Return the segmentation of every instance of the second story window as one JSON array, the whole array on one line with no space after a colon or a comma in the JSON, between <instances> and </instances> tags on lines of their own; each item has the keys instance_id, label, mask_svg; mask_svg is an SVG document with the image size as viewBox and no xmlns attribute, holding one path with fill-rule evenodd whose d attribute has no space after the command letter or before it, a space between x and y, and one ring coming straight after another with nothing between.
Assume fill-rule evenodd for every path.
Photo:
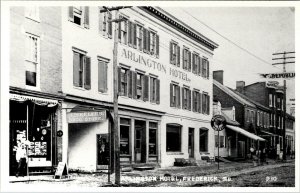
<instances>
[{"instance_id":1,"label":"second story window","mask_svg":"<svg viewBox=\"0 0 300 193\"><path fill-rule=\"evenodd\" d=\"M39 83L39 73L40 53L40 48L39 37L28 33L26 33L26 37L25 48L26 46L25 53L25 63L26 75L25 73L26 79L26 85L29 86L38 87Z\"/></svg>"},{"instance_id":2,"label":"second story window","mask_svg":"<svg viewBox=\"0 0 300 193\"><path fill-rule=\"evenodd\" d=\"M174 42L171 41L170 44L170 63L179 67L180 67L180 48L178 44Z\"/></svg>"},{"instance_id":3,"label":"second story window","mask_svg":"<svg viewBox=\"0 0 300 193\"><path fill-rule=\"evenodd\" d=\"M85 89L90 90L91 88L91 72L90 57L86 56L86 53L80 51L74 50L73 51L73 85L76 87L81 87Z\"/></svg>"},{"instance_id":4,"label":"second story window","mask_svg":"<svg viewBox=\"0 0 300 193\"><path fill-rule=\"evenodd\" d=\"M191 90L188 88L183 87L182 90L182 108L186 110L191 110Z\"/></svg>"},{"instance_id":5,"label":"second story window","mask_svg":"<svg viewBox=\"0 0 300 193\"><path fill-rule=\"evenodd\" d=\"M254 125L255 123L254 111L251 111L251 120Z\"/></svg>"},{"instance_id":6,"label":"second story window","mask_svg":"<svg viewBox=\"0 0 300 193\"><path fill-rule=\"evenodd\" d=\"M188 48L184 48L183 51L183 69L190 71L191 71L191 53Z\"/></svg>"},{"instance_id":7,"label":"second story window","mask_svg":"<svg viewBox=\"0 0 300 193\"><path fill-rule=\"evenodd\" d=\"M136 84L137 85L136 92L137 99L141 99L142 101L143 94L143 90L144 76L143 74L137 73Z\"/></svg>"},{"instance_id":8,"label":"second story window","mask_svg":"<svg viewBox=\"0 0 300 193\"><path fill-rule=\"evenodd\" d=\"M128 82L129 70L125 68L119 68L119 95L122 96L128 96Z\"/></svg>"},{"instance_id":9,"label":"second story window","mask_svg":"<svg viewBox=\"0 0 300 193\"><path fill-rule=\"evenodd\" d=\"M112 20L112 14L109 12L103 12L101 13L100 11L104 10L104 8L100 7L99 10L99 33L110 38L112 38L112 22L108 22Z\"/></svg>"},{"instance_id":10,"label":"second story window","mask_svg":"<svg viewBox=\"0 0 300 193\"><path fill-rule=\"evenodd\" d=\"M105 60L101 58L98 58L98 91L104 93L106 93L108 88L107 87L107 68L108 60Z\"/></svg>"},{"instance_id":11,"label":"second story window","mask_svg":"<svg viewBox=\"0 0 300 193\"><path fill-rule=\"evenodd\" d=\"M246 111L246 117L248 123L250 120L250 112L248 108Z\"/></svg>"},{"instance_id":12,"label":"second story window","mask_svg":"<svg viewBox=\"0 0 300 193\"><path fill-rule=\"evenodd\" d=\"M136 38L137 48L139 51L143 51L143 26L139 25L137 25L136 28Z\"/></svg>"},{"instance_id":13,"label":"second story window","mask_svg":"<svg viewBox=\"0 0 300 193\"><path fill-rule=\"evenodd\" d=\"M80 26L82 26L86 28L89 28L89 7L85 6L86 7L78 6L70 6L69 9L69 21L70 21Z\"/></svg>"},{"instance_id":14,"label":"second story window","mask_svg":"<svg viewBox=\"0 0 300 193\"><path fill-rule=\"evenodd\" d=\"M158 104L160 103L160 80L155 77L150 77L150 102Z\"/></svg>"},{"instance_id":15,"label":"second story window","mask_svg":"<svg viewBox=\"0 0 300 193\"><path fill-rule=\"evenodd\" d=\"M180 89L179 85L175 84L176 83L171 83L170 86L170 106L173 107L179 108L181 107L180 100Z\"/></svg>"},{"instance_id":16,"label":"second story window","mask_svg":"<svg viewBox=\"0 0 300 193\"><path fill-rule=\"evenodd\" d=\"M200 64L200 58L198 54L197 53L193 53L192 56L192 71L194 74L198 74L201 75L199 74L200 70L199 72Z\"/></svg>"},{"instance_id":17,"label":"second story window","mask_svg":"<svg viewBox=\"0 0 300 193\"><path fill-rule=\"evenodd\" d=\"M209 115L210 113L210 96L206 93L204 92L202 95L202 113L205 114Z\"/></svg>"},{"instance_id":18,"label":"second story window","mask_svg":"<svg viewBox=\"0 0 300 193\"><path fill-rule=\"evenodd\" d=\"M209 78L209 61L205 58L203 58L202 61L202 76L205 78Z\"/></svg>"},{"instance_id":19,"label":"second story window","mask_svg":"<svg viewBox=\"0 0 300 193\"><path fill-rule=\"evenodd\" d=\"M193 108L192 108L194 112L198 112L201 113L201 100L202 96L201 95L203 94L199 93L199 91L194 90L193 93Z\"/></svg>"}]
</instances>

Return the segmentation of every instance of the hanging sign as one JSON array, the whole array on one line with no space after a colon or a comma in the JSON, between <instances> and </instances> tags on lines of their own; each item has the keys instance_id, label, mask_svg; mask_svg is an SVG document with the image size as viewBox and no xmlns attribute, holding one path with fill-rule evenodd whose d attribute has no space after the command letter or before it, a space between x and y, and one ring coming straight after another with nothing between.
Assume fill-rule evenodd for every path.
<instances>
[{"instance_id":1,"label":"hanging sign","mask_svg":"<svg viewBox=\"0 0 300 193\"><path fill-rule=\"evenodd\" d=\"M295 72L287 72L285 73L274 73L260 74L260 76L264 78L274 79L278 79L285 78L283 79L290 78L294 78L295 76Z\"/></svg>"},{"instance_id":2,"label":"hanging sign","mask_svg":"<svg viewBox=\"0 0 300 193\"><path fill-rule=\"evenodd\" d=\"M211 124L212 128L216 131L220 131L224 129L226 125L226 119L221 115L216 115L212 117Z\"/></svg>"},{"instance_id":3,"label":"hanging sign","mask_svg":"<svg viewBox=\"0 0 300 193\"><path fill-rule=\"evenodd\" d=\"M98 122L102 122L106 120L106 111L104 110L102 111L84 112L71 112L67 114L67 117L68 123L87 123Z\"/></svg>"}]
</instances>

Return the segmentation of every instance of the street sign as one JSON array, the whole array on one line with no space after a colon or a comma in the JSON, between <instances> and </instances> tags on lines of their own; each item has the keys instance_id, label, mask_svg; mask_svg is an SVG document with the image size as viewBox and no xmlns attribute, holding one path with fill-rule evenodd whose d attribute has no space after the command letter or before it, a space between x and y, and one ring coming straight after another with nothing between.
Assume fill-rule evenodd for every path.
<instances>
[{"instance_id":1,"label":"street sign","mask_svg":"<svg viewBox=\"0 0 300 193\"><path fill-rule=\"evenodd\" d=\"M226 125L226 118L225 120L224 116L220 115L216 115L212 117L211 124L212 128L216 131L220 131L224 129Z\"/></svg>"}]
</instances>

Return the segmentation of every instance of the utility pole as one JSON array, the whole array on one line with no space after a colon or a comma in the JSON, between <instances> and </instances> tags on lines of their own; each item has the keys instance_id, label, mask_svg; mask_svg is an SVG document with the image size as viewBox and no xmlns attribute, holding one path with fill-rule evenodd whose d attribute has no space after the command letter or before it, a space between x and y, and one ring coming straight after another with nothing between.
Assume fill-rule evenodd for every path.
<instances>
[{"instance_id":1,"label":"utility pole","mask_svg":"<svg viewBox=\"0 0 300 193\"><path fill-rule=\"evenodd\" d=\"M113 132L113 136L115 159L114 158L115 183L116 185L120 185L121 170L120 163L120 152L119 137L120 139L119 132L119 126L118 105L118 54L118 38L119 22L126 21L124 18L120 19L119 18L119 10L122 9L127 8L131 8L128 6L126 7L123 6L119 7L114 7L110 8L104 7L105 10L101 10L100 13L106 12L115 11L115 19L107 22L113 22L115 23L114 32L114 38L113 59L113 112Z\"/></svg>"},{"instance_id":2,"label":"utility pole","mask_svg":"<svg viewBox=\"0 0 300 193\"><path fill-rule=\"evenodd\" d=\"M284 78L284 88L283 105L283 126L282 130L283 150L283 160L286 160L286 123L285 125L286 119L286 81ZM280 60L283 62L275 63L271 64L274 65L283 65L283 73L286 73L286 64L291 64L296 62L294 61L286 61L290 59L295 59L295 57L291 56L286 56L289 54L295 54L295 52L284 52L282 53L275 53L272 55L280 55L283 57L275 58L271 59L274 60Z\"/></svg>"}]
</instances>

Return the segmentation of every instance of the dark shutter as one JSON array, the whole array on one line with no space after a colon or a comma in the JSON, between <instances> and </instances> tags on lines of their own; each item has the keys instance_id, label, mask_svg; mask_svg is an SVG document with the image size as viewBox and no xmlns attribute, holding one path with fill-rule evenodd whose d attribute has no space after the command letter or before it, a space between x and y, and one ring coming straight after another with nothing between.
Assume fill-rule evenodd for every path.
<instances>
[{"instance_id":1,"label":"dark shutter","mask_svg":"<svg viewBox=\"0 0 300 193\"><path fill-rule=\"evenodd\" d=\"M107 22L108 24L108 37L111 38L112 38L112 22L110 22L112 19L112 15L109 11L108 16Z\"/></svg>"},{"instance_id":2,"label":"dark shutter","mask_svg":"<svg viewBox=\"0 0 300 193\"><path fill-rule=\"evenodd\" d=\"M186 109L186 105L184 99L184 93L185 95L184 89L186 88L182 87L181 91L182 89L182 108L185 109Z\"/></svg>"},{"instance_id":3,"label":"dark shutter","mask_svg":"<svg viewBox=\"0 0 300 193\"><path fill-rule=\"evenodd\" d=\"M79 86L79 78L80 62L80 54L75 52L73 52L73 85L77 87Z\"/></svg>"},{"instance_id":4,"label":"dark shutter","mask_svg":"<svg viewBox=\"0 0 300 193\"><path fill-rule=\"evenodd\" d=\"M73 6L69 6L69 13L68 20L72 22L74 22L74 15Z\"/></svg>"},{"instance_id":5,"label":"dark shutter","mask_svg":"<svg viewBox=\"0 0 300 193\"><path fill-rule=\"evenodd\" d=\"M196 91L192 91L192 104L193 102L192 107L192 111L195 112L196 112L196 104L195 106L196 98Z\"/></svg>"},{"instance_id":6,"label":"dark shutter","mask_svg":"<svg viewBox=\"0 0 300 193\"><path fill-rule=\"evenodd\" d=\"M205 77L204 71L206 63L206 61L203 57L202 60L202 76Z\"/></svg>"},{"instance_id":7,"label":"dark shutter","mask_svg":"<svg viewBox=\"0 0 300 193\"><path fill-rule=\"evenodd\" d=\"M191 110L191 91L189 88L187 93L188 93L187 97L188 95L188 101L187 99L188 103L188 110Z\"/></svg>"},{"instance_id":8,"label":"dark shutter","mask_svg":"<svg viewBox=\"0 0 300 193\"><path fill-rule=\"evenodd\" d=\"M137 27L137 25L135 22L133 25L133 47L136 48L137 46L137 35L136 37L137 29L136 31Z\"/></svg>"},{"instance_id":9,"label":"dark shutter","mask_svg":"<svg viewBox=\"0 0 300 193\"><path fill-rule=\"evenodd\" d=\"M84 65L85 63L84 68L85 68L84 72L85 76L84 88L88 90L92 89L91 88L91 62L90 57L85 56L84 58L85 62Z\"/></svg>"},{"instance_id":10,"label":"dark shutter","mask_svg":"<svg viewBox=\"0 0 300 193\"><path fill-rule=\"evenodd\" d=\"M133 86L132 88L133 84L132 83L133 71L129 71L128 86L128 97L131 98L132 98L132 90Z\"/></svg>"},{"instance_id":11,"label":"dark shutter","mask_svg":"<svg viewBox=\"0 0 300 193\"><path fill-rule=\"evenodd\" d=\"M132 98L137 99L137 86L136 79L137 81L137 76L136 72L132 72Z\"/></svg>"},{"instance_id":12,"label":"dark shutter","mask_svg":"<svg viewBox=\"0 0 300 193\"><path fill-rule=\"evenodd\" d=\"M177 55L176 53L177 59L177 66L180 67L180 48L177 44L176 49L177 47Z\"/></svg>"},{"instance_id":13,"label":"dark shutter","mask_svg":"<svg viewBox=\"0 0 300 193\"><path fill-rule=\"evenodd\" d=\"M207 59L207 77L209 80L209 61Z\"/></svg>"},{"instance_id":14,"label":"dark shutter","mask_svg":"<svg viewBox=\"0 0 300 193\"><path fill-rule=\"evenodd\" d=\"M195 59L195 55L193 52L192 57L192 72L195 73L196 72L196 68L195 65L196 67Z\"/></svg>"},{"instance_id":15,"label":"dark shutter","mask_svg":"<svg viewBox=\"0 0 300 193\"><path fill-rule=\"evenodd\" d=\"M128 34L127 32L128 40L128 45L131 46L132 46L132 33L131 35L132 31L132 22L130 21L128 21Z\"/></svg>"},{"instance_id":16,"label":"dark shutter","mask_svg":"<svg viewBox=\"0 0 300 193\"><path fill-rule=\"evenodd\" d=\"M197 103L198 107L196 108L198 108L197 112L201 113L201 93L197 93Z\"/></svg>"},{"instance_id":17,"label":"dark shutter","mask_svg":"<svg viewBox=\"0 0 300 193\"><path fill-rule=\"evenodd\" d=\"M178 86L176 86L176 107L179 108L181 107L181 103L180 100L181 102L180 91L180 87Z\"/></svg>"},{"instance_id":18,"label":"dark shutter","mask_svg":"<svg viewBox=\"0 0 300 193\"><path fill-rule=\"evenodd\" d=\"M200 57L198 57L198 73L197 71L198 75L201 75L202 62L202 58Z\"/></svg>"},{"instance_id":19,"label":"dark shutter","mask_svg":"<svg viewBox=\"0 0 300 193\"><path fill-rule=\"evenodd\" d=\"M149 101L149 77L146 75L144 75L143 78L143 100L145 101Z\"/></svg>"},{"instance_id":20,"label":"dark shutter","mask_svg":"<svg viewBox=\"0 0 300 193\"><path fill-rule=\"evenodd\" d=\"M160 104L160 80L159 79L155 79L156 88L155 86L156 90L155 94L156 92L156 104Z\"/></svg>"},{"instance_id":21,"label":"dark shutter","mask_svg":"<svg viewBox=\"0 0 300 193\"><path fill-rule=\"evenodd\" d=\"M150 30L147 30L147 34L148 32L147 37L147 51L149 55L150 53L150 32L151 34Z\"/></svg>"},{"instance_id":22,"label":"dark shutter","mask_svg":"<svg viewBox=\"0 0 300 193\"><path fill-rule=\"evenodd\" d=\"M86 6L84 8L84 26L85 28L89 28L89 8L90 7Z\"/></svg>"},{"instance_id":23,"label":"dark shutter","mask_svg":"<svg viewBox=\"0 0 300 193\"><path fill-rule=\"evenodd\" d=\"M172 61L173 48L172 44L174 43L170 42L170 64L174 64L173 59Z\"/></svg>"},{"instance_id":24,"label":"dark shutter","mask_svg":"<svg viewBox=\"0 0 300 193\"><path fill-rule=\"evenodd\" d=\"M105 77L104 71L105 65L104 67L105 63L106 62L100 61L98 61L98 91L100 92L104 92L105 90L105 85L104 78L105 80L104 76Z\"/></svg>"},{"instance_id":25,"label":"dark shutter","mask_svg":"<svg viewBox=\"0 0 300 193\"><path fill-rule=\"evenodd\" d=\"M118 90L120 96L122 91L121 90L122 85L121 87L121 67L118 67Z\"/></svg>"},{"instance_id":26,"label":"dark shutter","mask_svg":"<svg viewBox=\"0 0 300 193\"><path fill-rule=\"evenodd\" d=\"M147 30L145 27L143 30L143 51L146 52L147 52L147 34L148 36Z\"/></svg>"},{"instance_id":27,"label":"dark shutter","mask_svg":"<svg viewBox=\"0 0 300 193\"><path fill-rule=\"evenodd\" d=\"M209 116L210 112L210 97L211 96L207 95L207 113Z\"/></svg>"},{"instance_id":28,"label":"dark shutter","mask_svg":"<svg viewBox=\"0 0 300 193\"><path fill-rule=\"evenodd\" d=\"M173 107L175 106L175 101L173 101L173 85L171 82L170 87L170 106Z\"/></svg>"},{"instance_id":29,"label":"dark shutter","mask_svg":"<svg viewBox=\"0 0 300 193\"><path fill-rule=\"evenodd\" d=\"M202 113L205 114L205 94L202 94Z\"/></svg>"},{"instance_id":30,"label":"dark shutter","mask_svg":"<svg viewBox=\"0 0 300 193\"><path fill-rule=\"evenodd\" d=\"M191 53L192 52L188 51L188 71L191 71Z\"/></svg>"},{"instance_id":31,"label":"dark shutter","mask_svg":"<svg viewBox=\"0 0 300 193\"><path fill-rule=\"evenodd\" d=\"M156 56L158 59L159 55L159 35L156 34Z\"/></svg>"}]
</instances>

